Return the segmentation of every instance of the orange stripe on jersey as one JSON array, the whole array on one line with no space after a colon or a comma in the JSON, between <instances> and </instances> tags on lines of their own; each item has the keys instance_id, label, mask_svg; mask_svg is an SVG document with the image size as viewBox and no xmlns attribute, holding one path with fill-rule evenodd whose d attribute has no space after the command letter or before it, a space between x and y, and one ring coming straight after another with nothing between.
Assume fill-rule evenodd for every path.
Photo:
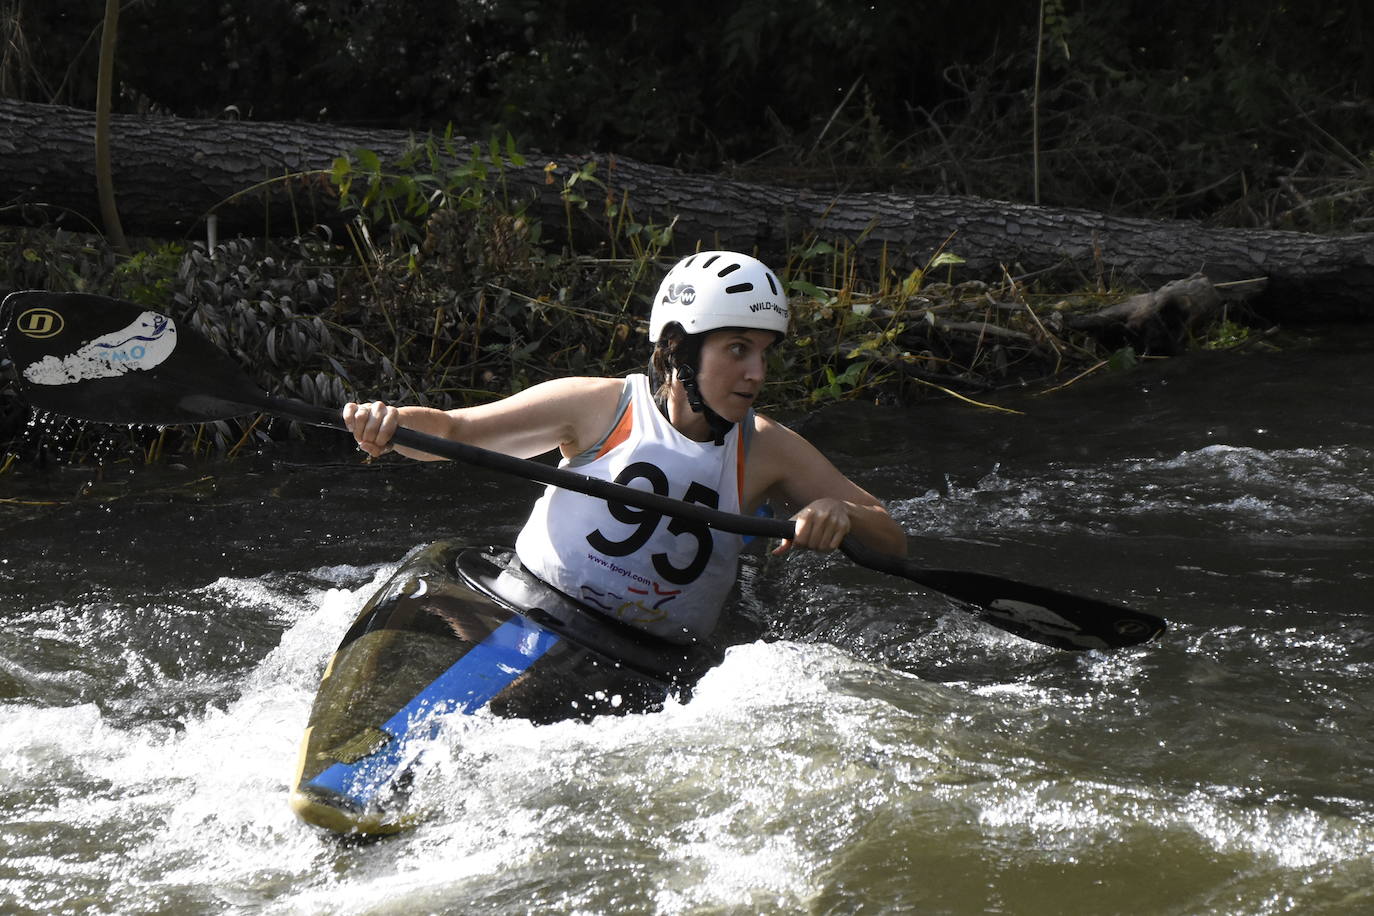
<instances>
[{"instance_id":1,"label":"orange stripe on jersey","mask_svg":"<svg viewBox=\"0 0 1374 916\"><path fill-rule=\"evenodd\" d=\"M736 458L737 472L737 482L739 498L739 504L741 511L745 511L744 491L745 477L746 437L742 428L737 438L737 454Z\"/></svg>"},{"instance_id":2,"label":"orange stripe on jersey","mask_svg":"<svg viewBox=\"0 0 1374 916\"><path fill-rule=\"evenodd\" d=\"M632 403L627 403L616 425L607 437L602 447L597 453L596 458L600 458L617 446L627 440L633 428L633 408Z\"/></svg>"}]
</instances>

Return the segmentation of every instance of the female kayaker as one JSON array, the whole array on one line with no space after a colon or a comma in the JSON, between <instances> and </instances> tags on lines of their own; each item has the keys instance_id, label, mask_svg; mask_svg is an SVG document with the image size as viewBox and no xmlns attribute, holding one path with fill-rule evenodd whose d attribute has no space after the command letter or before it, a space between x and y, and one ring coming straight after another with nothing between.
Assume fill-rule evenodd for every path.
<instances>
[{"instance_id":1,"label":"female kayaker","mask_svg":"<svg viewBox=\"0 0 1374 916\"><path fill-rule=\"evenodd\" d=\"M777 277L756 258L732 252L708 251L686 257L671 269L658 289L650 315L649 338L655 346L647 375L612 378L573 377L545 382L491 404L446 411L421 407L395 407L379 402L346 404L342 415L362 450L375 457L392 450L392 437L398 425L527 459L558 448L565 468L729 512L753 512L764 500L794 508L795 535L773 552L798 548L833 550L850 533L872 549L905 555L905 535L877 499L851 481L802 436L752 410L765 380L767 352L788 330L788 305ZM557 589L662 637L681 642L709 634L734 580L743 538L695 523L549 486L537 502L515 545L521 564ZM437 460L435 456L398 447L398 453L421 460Z\"/></svg>"}]
</instances>

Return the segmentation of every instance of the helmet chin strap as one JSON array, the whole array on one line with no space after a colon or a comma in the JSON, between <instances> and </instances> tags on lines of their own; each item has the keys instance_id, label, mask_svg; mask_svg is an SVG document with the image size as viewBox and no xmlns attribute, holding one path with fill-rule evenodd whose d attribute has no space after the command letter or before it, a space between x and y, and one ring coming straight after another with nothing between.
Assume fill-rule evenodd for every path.
<instances>
[{"instance_id":1,"label":"helmet chin strap","mask_svg":"<svg viewBox=\"0 0 1374 916\"><path fill-rule=\"evenodd\" d=\"M735 424L722 417L706 404L700 393L696 377L696 368L689 364L678 364L675 370L676 377L681 382L686 393L689 405L694 412L703 414L716 445L723 445L725 437Z\"/></svg>"},{"instance_id":2,"label":"helmet chin strap","mask_svg":"<svg viewBox=\"0 0 1374 916\"><path fill-rule=\"evenodd\" d=\"M668 356L666 368L670 374L682 384L689 406L693 412L703 414L715 445L722 446L726 437L735 424L721 416L705 403L698 386L696 363L699 359L702 335L691 335L681 340L678 345ZM657 370L655 361L651 358L648 370L651 390L655 392L655 402L665 417L670 417L667 402L660 394L662 387L662 378Z\"/></svg>"}]
</instances>

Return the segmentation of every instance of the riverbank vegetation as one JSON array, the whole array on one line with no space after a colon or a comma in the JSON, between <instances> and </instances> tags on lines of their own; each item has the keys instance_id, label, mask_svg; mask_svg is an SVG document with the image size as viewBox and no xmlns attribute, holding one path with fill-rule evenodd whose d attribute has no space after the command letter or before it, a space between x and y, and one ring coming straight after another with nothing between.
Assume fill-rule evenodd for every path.
<instances>
[{"instance_id":1,"label":"riverbank vegetation","mask_svg":"<svg viewBox=\"0 0 1374 916\"><path fill-rule=\"evenodd\" d=\"M580 255L558 237L559 227L548 227L506 207L484 178L413 196L414 176L392 172L364 151L337 164L335 178L343 204L358 213L342 237L313 234L283 239L236 239L215 244L148 241L131 256L118 255L103 236L46 229L0 230L5 287L98 292L157 308L189 323L239 360L265 390L324 406L369 397L449 408L493 399L555 376L642 371L649 349L644 327L651 296L671 258L672 228L637 224L630 214L607 210L609 256ZM1110 351L1088 334L1067 329L1063 318L1120 298L1120 289L1048 294L1008 275L990 281L962 276L957 251L933 251L923 268L902 272L863 263L839 241L810 240L778 266L793 306L794 336L775 356L764 406L787 413L846 398L908 404L929 391L990 408L1000 388L1053 388L1085 373L1132 364L1136 355L1129 346ZM103 431L62 445L66 457L121 455L143 461L190 453L230 454L286 432L282 426L250 420L181 431ZM12 449L30 460L45 446L46 427L23 426L17 404L10 412ZM570 189L569 207L590 204Z\"/></svg>"},{"instance_id":2,"label":"riverbank vegetation","mask_svg":"<svg viewBox=\"0 0 1374 916\"><path fill-rule=\"evenodd\" d=\"M341 238L322 233L275 239L235 239L215 244L143 240L132 254L121 254L101 235L48 228L0 230L0 281L6 288L95 292L134 301L185 320L237 359L265 390L326 407L368 397L448 408L495 399L554 376L639 372L649 353L643 326L653 291L671 259L672 228L637 224L630 215L607 209L609 256L582 255L557 240L557 232L506 206L481 180L415 196L413 175L392 172L363 151L335 166L341 205L357 213ZM1043 289L1024 277L965 277L957 250L932 251L923 267L908 272L862 262L842 241L811 239L779 265L793 308L793 337L775 356L763 407L788 413L847 398L909 404L926 395L958 398L975 407L997 410L998 393L1010 389L1050 392L1097 372L1127 370L1146 354L1075 329L1075 321L1127 297L1100 281L1075 291ZM179 429L139 430L31 422L22 404L8 392L0 425L6 456L0 473L22 462L136 463L238 453L305 430L255 417ZM1229 348L1254 342L1242 312L1221 312L1195 330L1194 345ZM590 205L569 188L569 207ZM360 181L356 163L376 163Z\"/></svg>"},{"instance_id":3,"label":"riverbank vegetation","mask_svg":"<svg viewBox=\"0 0 1374 916\"><path fill-rule=\"evenodd\" d=\"M349 218L343 231L304 227L291 237L138 239L123 253L99 231L54 220L0 230L0 288L92 291L138 301L190 321L241 361L267 390L321 404L376 397L449 408L498 397L555 375L628 373L644 365L647 303L665 267L683 251L672 224L648 224L600 189L595 172L552 173L569 211L604 223L606 241L592 253L561 226L536 221L503 193L502 170L538 147L603 149L685 169L814 188L964 195L1208 223L1350 233L1374 229L1374 26L1360 3L1331 3L1319 14L1251 0L1211 6L1168 2L1144 10L1052 0L1011 10L1000 4L745 3L641 10L627 22L621 10L516 1L447 4L248 1L229 7L154 2L130 6L121 19L117 110L194 117L332 121L416 129L420 138L406 158L387 162L365 149L343 150L329 173L272 179L326 182ZM794 243L778 268L794 304L795 336L773 365L767 406L789 412L852 397L901 404L934 394L996 409L999 390L1050 391L1154 354L1130 342L1102 338L1078 321L1134 294L1105 273L1054 286L1009 267L992 276L968 276L955 237L911 267L857 255L851 239L809 237ZM95 86L98 13L72 2L0 4L10 52L0 63L0 94L89 107ZM5 389L0 394L0 467L44 458L151 461L171 455L230 454L300 430L256 419L171 431L82 431L56 442ZM1241 307L1223 307L1184 334L1192 346L1245 347L1264 336ZM457 134L491 137L454 169L441 154Z\"/></svg>"}]
</instances>

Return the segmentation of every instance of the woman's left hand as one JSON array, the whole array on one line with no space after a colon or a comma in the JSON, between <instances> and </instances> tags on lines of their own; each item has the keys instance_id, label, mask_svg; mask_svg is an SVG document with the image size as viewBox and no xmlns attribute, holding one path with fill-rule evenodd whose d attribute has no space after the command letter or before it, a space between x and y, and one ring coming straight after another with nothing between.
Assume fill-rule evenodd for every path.
<instances>
[{"instance_id":1,"label":"woman's left hand","mask_svg":"<svg viewBox=\"0 0 1374 916\"><path fill-rule=\"evenodd\" d=\"M772 553L776 555L784 553L795 547L824 551L836 549L851 530L852 524L848 503L840 499L827 497L815 500L793 516L794 537L783 541Z\"/></svg>"}]
</instances>

